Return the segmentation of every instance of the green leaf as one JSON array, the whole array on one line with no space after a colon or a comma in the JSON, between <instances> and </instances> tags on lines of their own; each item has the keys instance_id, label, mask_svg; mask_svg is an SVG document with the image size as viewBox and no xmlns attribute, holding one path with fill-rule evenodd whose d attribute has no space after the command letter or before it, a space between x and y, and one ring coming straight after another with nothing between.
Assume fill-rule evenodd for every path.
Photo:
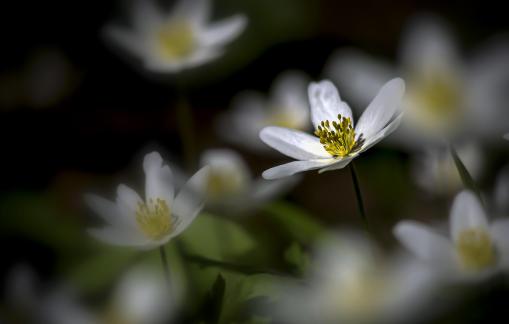
<instances>
[{"instance_id":1,"label":"green leaf","mask_svg":"<svg viewBox=\"0 0 509 324\"><path fill-rule=\"evenodd\" d=\"M286 261L297 269L298 273L304 274L310 263L309 257L303 250L301 245L294 241L290 246L285 252L284 256Z\"/></svg>"},{"instance_id":2,"label":"green leaf","mask_svg":"<svg viewBox=\"0 0 509 324\"><path fill-rule=\"evenodd\" d=\"M250 235L241 227L237 224L229 220L209 214L204 213L199 215L190 227L184 232L180 238L184 245L186 252L193 254L202 255L212 259L225 260L231 259L248 253L256 247L256 243Z\"/></svg>"},{"instance_id":3,"label":"green leaf","mask_svg":"<svg viewBox=\"0 0 509 324\"><path fill-rule=\"evenodd\" d=\"M93 256L86 259L73 268L67 275L68 279L81 288L84 293L94 293L104 289L114 282L118 277L136 257L140 255L140 252L131 249L119 248L109 248L98 252Z\"/></svg>"},{"instance_id":4,"label":"green leaf","mask_svg":"<svg viewBox=\"0 0 509 324\"><path fill-rule=\"evenodd\" d=\"M324 230L323 226L316 221L311 215L299 208L289 203L283 202L276 202L264 207L264 211L268 213L272 217L271 219L277 223L293 237L303 244L311 244Z\"/></svg>"},{"instance_id":5,"label":"green leaf","mask_svg":"<svg viewBox=\"0 0 509 324\"><path fill-rule=\"evenodd\" d=\"M466 167L460 158L453 146L451 144L450 149L451 155L453 159L458 172L466 189L473 191L478 197L483 204L484 204L481 193L476 184L476 183Z\"/></svg>"}]
</instances>

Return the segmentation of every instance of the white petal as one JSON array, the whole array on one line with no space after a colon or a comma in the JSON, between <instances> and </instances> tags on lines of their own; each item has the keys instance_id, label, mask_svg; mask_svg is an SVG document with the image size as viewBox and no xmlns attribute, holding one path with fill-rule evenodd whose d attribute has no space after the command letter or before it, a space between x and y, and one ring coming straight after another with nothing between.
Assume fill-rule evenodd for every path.
<instances>
[{"instance_id":1,"label":"white petal","mask_svg":"<svg viewBox=\"0 0 509 324\"><path fill-rule=\"evenodd\" d=\"M497 247L498 251L497 251L503 262L505 262L506 266L509 266L509 219L500 219L493 222L490 227L490 232L495 245Z\"/></svg>"},{"instance_id":2,"label":"white petal","mask_svg":"<svg viewBox=\"0 0 509 324\"><path fill-rule=\"evenodd\" d=\"M285 106L291 106L306 107L306 112L309 112L308 104L306 94L306 89L308 82L309 84L308 78L305 74L299 71L295 71L287 71L281 74L274 80L271 91L272 98L277 104Z\"/></svg>"},{"instance_id":3,"label":"white petal","mask_svg":"<svg viewBox=\"0 0 509 324\"><path fill-rule=\"evenodd\" d=\"M335 161L337 161L332 164L331 165L319 170L319 173L341 169L342 169L348 165L355 157L356 156L350 156L340 159L335 159Z\"/></svg>"},{"instance_id":4,"label":"white petal","mask_svg":"<svg viewBox=\"0 0 509 324\"><path fill-rule=\"evenodd\" d=\"M150 33L154 27L160 24L163 20L163 15L161 9L155 4L154 0L136 0L132 2L132 6L130 9L132 22L134 30L143 34Z\"/></svg>"},{"instance_id":5,"label":"white petal","mask_svg":"<svg viewBox=\"0 0 509 324\"><path fill-rule=\"evenodd\" d=\"M258 93L254 92L243 92L235 97L232 103L232 110L224 115L218 120L217 129L220 135L229 141L243 146L247 146L255 149L266 150L270 149L259 139L259 133L263 127L268 126L266 123L267 118L265 110L266 103L264 97Z\"/></svg>"},{"instance_id":6,"label":"white petal","mask_svg":"<svg viewBox=\"0 0 509 324\"><path fill-rule=\"evenodd\" d=\"M243 15L238 14L206 26L198 34L199 39L199 43L203 46L222 46L229 42L233 40L240 35L245 28L247 24L247 18Z\"/></svg>"},{"instance_id":7,"label":"white petal","mask_svg":"<svg viewBox=\"0 0 509 324\"><path fill-rule=\"evenodd\" d=\"M210 167L206 166L201 169L193 175L180 191L175 199L173 213L179 220L176 231L172 233L172 237L179 235L184 230L189 226L204 206L206 197L205 195L210 169Z\"/></svg>"},{"instance_id":8,"label":"white petal","mask_svg":"<svg viewBox=\"0 0 509 324\"><path fill-rule=\"evenodd\" d=\"M144 63L146 68L151 71L157 73L177 73L187 69L190 69L207 63L219 57L223 54L223 50L212 47L201 47L196 51L189 56L184 59L177 61L168 61L163 59L159 57L151 57L146 59Z\"/></svg>"},{"instance_id":9,"label":"white petal","mask_svg":"<svg viewBox=\"0 0 509 324\"><path fill-rule=\"evenodd\" d=\"M401 123L403 116L403 114L401 114L392 121L384 128L377 134L373 136L365 142L359 153L363 152L375 145L386 137L393 133L399 126Z\"/></svg>"},{"instance_id":10,"label":"white petal","mask_svg":"<svg viewBox=\"0 0 509 324\"><path fill-rule=\"evenodd\" d=\"M350 118L353 123L352 111L346 102L341 101L339 94L335 86L329 80L325 80L318 83L311 83L308 88L308 93L311 110L311 114L312 122L315 128L319 126L321 122L326 120L333 121L337 120L339 115Z\"/></svg>"},{"instance_id":11,"label":"white petal","mask_svg":"<svg viewBox=\"0 0 509 324\"><path fill-rule=\"evenodd\" d=\"M368 140L386 126L388 122L392 119L400 107L401 101L403 97L405 89L405 83L401 78L396 78L391 80L384 85L370 104L363 113L359 120L355 131L357 135L363 134L364 139Z\"/></svg>"},{"instance_id":12,"label":"white petal","mask_svg":"<svg viewBox=\"0 0 509 324\"><path fill-rule=\"evenodd\" d=\"M260 133L261 140L271 147L290 157L300 160L307 160L325 158L331 158L331 156L324 148L317 137L308 134L303 132L281 127L270 126L264 128Z\"/></svg>"},{"instance_id":13,"label":"white petal","mask_svg":"<svg viewBox=\"0 0 509 324\"><path fill-rule=\"evenodd\" d=\"M170 207L172 206L174 197L174 190L172 173L168 165L163 165L164 162L161 156L158 152L153 152L146 155L143 162L143 167L146 177L145 196L147 201L150 199L154 200L158 199L164 199Z\"/></svg>"},{"instance_id":14,"label":"white petal","mask_svg":"<svg viewBox=\"0 0 509 324\"><path fill-rule=\"evenodd\" d=\"M126 29L122 27L111 25L113 26L108 26L104 29L104 33L106 38L117 46L121 47L125 51L139 58L144 58L147 53L147 49L144 40L139 37L139 35L132 31Z\"/></svg>"},{"instance_id":15,"label":"white petal","mask_svg":"<svg viewBox=\"0 0 509 324\"><path fill-rule=\"evenodd\" d=\"M451 266L455 261L451 242L444 237L436 233L427 226L417 222L411 221L400 221L394 229L394 234L401 243L410 251L420 259L427 262L440 263L439 266Z\"/></svg>"},{"instance_id":16,"label":"white petal","mask_svg":"<svg viewBox=\"0 0 509 324\"><path fill-rule=\"evenodd\" d=\"M122 204L129 211L134 214L136 211L138 207L139 203L142 203L142 200L138 193L129 187L123 184L120 184L117 189L117 195L118 203Z\"/></svg>"},{"instance_id":17,"label":"white petal","mask_svg":"<svg viewBox=\"0 0 509 324\"><path fill-rule=\"evenodd\" d=\"M277 179L293 175L299 172L316 169L322 168L335 162L336 160L331 158L331 159L310 160L306 161L296 161L277 166L267 170L262 173L263 178L268 180Z\"/></svg>"},{"instance_id":18,"label":"white petal","mask_svg":"<svg viewBox=\"0 0 509 324\"><path fill-rule=\"evenodd\" d=\"M88 233L95 238L106 243L114 245L125 246L138 246L146 244L148 242L142 235L137 233L133 231L122 231L115 228L109 227L105 227L103 228L98 228L88 229Z\"/></svg>"},{"instance_id":19,"label":"white petal","mask_svg":"<svg viewBox=\"0 0 509 324\"><path fill-rule=\"evenodd\" d=\"M459 64L457 49L449 30L443 21L435 16L427 15L422 15L412 20L409 25L406 32L403 36L401 52L400 54L405 72L412 73L427 73L430 69L444 68L448 70L455 70Z\"/></svg>"},{"instance_id":20,"label":"white petal","mask_svg":"<svg viewBox=\"0 0 509 324\"><path fill-rule=\"evenodd\" d=\"M395 76L395 71L389 64L376 59L355 49L348 49L346 50L339 50L332 55L325 69L325 73L335 82L342 91L343 96L355 101L357 107L366 107L375 96L379 90L387 81Z\"/></svg>"},{"instance_id":21,"label":"white petal","mask_svg":"<svg viewBox=\"0 0 509 324\"><path fill-rule=\"evenodd\" d=\"M472 229L479 228L488 230L488 222L486 214L481 205L480 201L475 195L475 194L469 191L463 191L457 195L453 203L450 214L450 226L451 236L455 242L460 232L467 229Z\"/></svg>"},{"instance_id":22,"label":"white petal","mask_svg":"<svg viewBox=\"0 0 509 324\"><path fill-rule=\"evenodd\" d=\"M97 215L102 217L105 221L114 227L129 227L134 228L134 218L128 215L124 212L119 209L117 205L113 202L93 194L88 194L84 197L87 204Z\"/></svg>"},{"instance_id":23,"label":"white petal","mask_svg":"<svg viewBox=\"0 0 509 324\"><path fill-rule=\"evenodd\" d=\"M228 149L210 149L202 153L200 161L201 166L210 166L210 172L214 172L216 171L223 174L229 174L233 177L234 176L241 180L247 185L249 180L251 179L251 175L248 167L245 162L240 155L236 152L232 150Z\"/></svg>"},{"instance_id":24,"label":"white petal","mask_svg":"<svg viewBox=\"0 0 509 324\"><path fill-rule=\"evenodd\" d=\"M179 19L186 18L191 20L195 25L200 26L205 24L209 20L210 14L211 9L210 0L179 0L177 4L174 7L171 12L171 19Z\"/></svg>"},{"instance_id":25,"label":"white petal","mask_svg":"<svg viewBox=\"0 0 509 324\"><path fill-rule=\"evenodd\" d=\"M253 184L252 199L255 203L264 202L277 198L279 196L284 194L297 184L297 182L301 180L301 177L297 176L284 179L269 181L264 179L260 179L256 180Z\"/></svg>"},{"instance_id":26,"label":"white petal","mask_svg":"<svg viewBox=\"0 0 509 324\"><path fill-rule=\"evenodd\" d=\"M509 133L507 133L503 135L503 137L505 140L509 140Z\"/></svg>"}]
</instances>

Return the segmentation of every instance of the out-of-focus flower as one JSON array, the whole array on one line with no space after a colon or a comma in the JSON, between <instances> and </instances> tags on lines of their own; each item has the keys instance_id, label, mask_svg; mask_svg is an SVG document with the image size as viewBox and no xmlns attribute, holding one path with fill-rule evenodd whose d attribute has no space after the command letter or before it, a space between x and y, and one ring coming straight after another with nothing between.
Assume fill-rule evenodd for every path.
<instances>
[{"instance_id":1,"label":"out-of-focus flower","mask_svg":"<svg viewBox=\"0 0 509 324\"><path fill-rule=\"evenodd\" d=\"M308 281L304 284L287 287L275 312L276 318L285 323L393 323L409 319L412 315L416 315L416 311L425 305L433 290L433 277L431 273L403 255L384 257L371 243L361 236L350 233L341 233L338 237L326 242L319 249L315 265Z\"/></svg>"},{"instance_id":2,"label":"out-of-focus flower","mask_svg":"<svg viewBox=\"0 0 509 324\"><path fill-rule=\"evenodd\" d=\"M275 181L269 181L262 179L253 179L245 162L236 152L228 149L212 149L204 152L201 158L201 165L207 165L210 169L206 190L207 203L208 207L230 213L246 212L259 206L283 193L294 185L299 180L296 178L292 178Z\"/></svg>"},{"instance_id":3,"label":"out-of-focus flower","mask_svg":"<svg viewBox=\"0 0 509 324\"><path fill-rule=\"evenodd\" d=\"M509 133L506 133L503 137L504 139L509 140Z\"/></svg>"},{"instance_id":4,"label":"out-of-focus flower","mask_svg":"<svg viewBox=\"0 0 509 324\"><path fill-rule=\"evenodd\" d=\"M179 301L178 298L178 290L173 281L171 287L166 283L162 273L147 265L138 265L122 276L118 284L114 290L111 301L107 310L104 321L106 323L154 324L169 323L177 310Z\"/></svg>"},{"instance_id":5,"label":"out-of-focus flower","mask_svg":"<svg viewBox=\"0 0 509 324\"><path fill-rule=\"evenodd\" d=\"M425 190L432 194L446 195L455 193L463 187L462 180L449 150L443 147L430 147L422 153L417 154L414 160L413 171L414 177L418 185ZM457 147L457 152L462 161L474 179L478 179L481 173L483 162L483 155L477 145L473 143L465 143Z\"/></svg>"},{"instance_id":6,"label":"out-of-focus flower","mask_svg":"<svg viewBox=\"0 0 509 324\"><path fill-rule=\"evenodd\" d=\"M466 61L462 60L451 35L445 24L435 17L425 16L412 20L402 42L400 54L400 65L397 69L355 50L341 50L331 58L326 74L345 89L345 94L361 104L366 103L383 81L395 75L403 75L408 84L403 106L405 117L399 131L401 135L393 138L414 149L417 144L434 143L468 134L482 135L487 137L502 133L507 127L507 110L505 109L508 97L504 86L509 79L509 41L494 41L487 45L470 60Z\"/></svg>"},{"instance_id":7,"label":"out-of-focus flower","mask_svg":"<svg viewBox=\"0 0 509 324\"><path fill-rule=\"evenodd\" d=\"M7 306L12 309L11 315L13 322L28 323L37 323L60 324L72 323L83 324L95 324L99 323L98 319L90 310L87 306L80 301L75 291L66 285L60 284L43 288L36 275L30 267L21 265L14 268L8 278L6 295L5 297Z\"/></svg>"},{"instance_id":8,"label":"out-of-focus flower","mask_svg":"<svg viewBox=\"0 0 509 324\"><path fill-rule=\"evenodd\" d=\"M145 201L132 189L122 184L118 186L116 203L110 201L95 195L87 195L86 200L90 207L107 222L108 226L98 229L89 229L90 234L99 239L110 244L132 246L148 249L162 245L179 234L188 227L203 207L205 199L199 192L203 192L207 181L209 167L204 167L192 176L176 196L172 174L170 169L164 162L159 153L153 152L145 156L143 166L146 175L145 196Z\"/></svg>"},{"instance_id":9,"label":"out-of-focus flower","mask_svg":"<svg viewBox=\"0 0 509 324\"><path fill-rule=\"evenodd\" d=\"M402 79L396 78L386 83L366 109L360 118L355 128L351 110L347 103L341 100L338 91L330 81L322 81L318 83L311 83L308 89L309 98L311 109L311 119L315 129L314 136L300 131L282 127L270 126L263 129L260 133L260 138L269 146L288 156L298 160L269 169L262 174L265 179L274 179L292 175L298 172L320 168L320 172L339 169L343 168L361 153L367 150L393 132L398 126L403 116L399 112L399 106L404 93L405 84Z\"/></svg>"},{"instance_id":10,"label":"out-of-focus flower","mask_svg":"<svg viewBox=\"0 0 509 324\"><path fill-rule=\"evenodd\" d=\"M439 271L447 278L474 279L483 278L508 267L509 255L509 220L505 219L496 220L490 224L478 198L472 192L462 191L455 199L450 214L450 238L441 235L425 225L412 221L401 221L395 228L394 233L404 246L433 269Z\"/></svg>"},{"instance_id":11,"label":"out-of-focus flower","mask_svg":"<svg viewBox=\"0 0 509 324\"><path fill-rule=\"evenodd\" d=\"M5 110L26 106L32 108L47 108L58 104L63 100L72 94L79 82L80 77L78 70L64 53L57 49L47 48L42 48L35 51L24 64L22 68L0 76L0 109Z\"/></svg>"},{"instance_id":12,"label":"out-of-focus flower","mask_svg":"<svg viewBox=\"0 0 509 324\"><path fill-rule=\"evenodd\" d=\"M264 127L272 125L291 128L301 130L306 130L310 129L308 100L305 96L306 86L308 78L300 72L294 71L288 71L277 77L272 86L269 98L264 98L262 94L255 92L247 92L240 94L233 102L231 111L220 117L218 125L218 132L224 138L232 142L257 151L266 151L268 147L260 141L259 133Z\"/></svg>"},{"instance_id":13,"label":"out-of-focus flower","mask_svg":"<svg viewBox=\"0 0 509 324\"><path fill-rule=\"evenodd\" d=\"M156 6L152 0L139 0L134 3L132 10L132 28L127 28L116 25L109 26L106 30L106 34L111 40L131 54L139 58L147 69L154 72L167 73L174 73L204 64L222 55L224 51L223 47L237 37L245 28L247 21L246 17L242 15L235 15L229 18L209 24L210 14L210 0L180 0L169 13L164 13Z\"/></svg>"}]
</instances>

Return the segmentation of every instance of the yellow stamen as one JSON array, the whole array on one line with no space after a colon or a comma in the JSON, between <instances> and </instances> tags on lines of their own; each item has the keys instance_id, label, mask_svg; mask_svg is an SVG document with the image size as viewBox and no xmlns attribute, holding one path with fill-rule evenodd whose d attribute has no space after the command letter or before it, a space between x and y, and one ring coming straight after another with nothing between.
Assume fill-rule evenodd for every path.
<instances>
[{"instance_id":1,"label":"yellow stamen","mask_svg":"<svg viewBox=\"0 0 509 324\"><path fill-rule=\"evenodd\" d=\"M141 202L138 205L136 213L136 221L142 232L149 238L153 240L159 240L173 231L175 223L167 203L164 199L157 198L156 200L149 199L148 204Z\"/></svg>"},{"instance_id":2,"label":"yellow stamen","mask_svg":"<svg viewBox=\"0 0 509 324\"><path fill-rule=\"evenodd\" d=\"M157 45L157 49L163 58L173 61L181 59L190 55L195 50L195 39L193 29L190 23L182 20L182 21L173 22L162 26L157 32L156 37Z\"/></svg>"},{"instance_id":3,"label":"yellow stamen","mask_svg":"<svg viewBox=\"0 0 509 324\"><path fill-rule=\"evenodd\" d=\"M350 118L338 115L338 121L334 121L330 122L329 120L322 121L321 124L315 132L315 135L320 138L320 142L328 153L329 153L334 157L344 157L356 152L362 147L364 140L361 133L357 138Z\"/></svg>"},{"instance_id":4,"label":"yellow stamen","mask_svg":"<svg viewBox=\"0 0 509 324\"><path fill-rule=\"evenodd\" d=\"M468 229L461 232L456 242L456 248L461 263L464 268L468 270L481 270L491 266L496 262L496 252L489 234L484 229Z\"/></svg>"}]
</instances>

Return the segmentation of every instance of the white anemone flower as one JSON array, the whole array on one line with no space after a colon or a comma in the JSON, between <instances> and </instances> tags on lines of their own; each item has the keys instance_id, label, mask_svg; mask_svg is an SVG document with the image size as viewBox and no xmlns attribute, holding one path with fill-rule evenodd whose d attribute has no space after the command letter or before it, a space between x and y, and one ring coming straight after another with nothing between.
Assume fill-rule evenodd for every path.
<instances>
[{"instance_id":1,"label":"white anemone flower","mask_svg":"<svg viewBox=\"0 0 509 324\"><path fill-rule=\"evenodd\" d=\"M357 156L379 142L394 131L401 121L402 115L399 110L399 106L404 93L405 85L403 79L397 78L391 80L384 85L363 113L355 127L351 109L346 102L342 101L336 88L330 81L322 81L318 83L311 83L308 88L308 92L311 109L311 119L315 129L314 136L301 131L282 127L270 126L263 129L260 133L260 138L269 146L288 156L298 160L269 169L262 174L265 179L274 179L292 175L298 172L309 170L318 169L322 172L344 168Z\"/></svg>"},{"instance_id":2,"label":"white anemone flower","mask_svg":"<svg viewBox=\"0 0 509 324\"><path fill-rule=\"evenodd\" d=\"M153 248L164 244L184 231L192 222L203 207L205 198L198 193L202 192L208 177L208 167L204 167L191 177L175 197L174 180L169 166L163 164L163 160L159 153L153 152L146 155L143 162L143 167L146 176L145 189L145 201L132 189L122 184L118 186L116 203L94 195L87 195L86 200L90 207L109 224L102 228L89 230L90 234L98 239L110 244L132 246L147 249Z\"/></svg>"},{"instance_id":3,"label":"white anemone flower","mask_svg":"<svg viewBox=\"0 0 509 324\"><path fill-rule=\"evenodd\" d=\"M234 213L248 212L273 199L284 193L296 183L298 179L294 178L283 179L276 181L268 181L262 178L254 179L247 165L240 155L234 151L229 149L209 149L202 154L201 159L201 165L209 167L209 174L206 187L207 206L214 210L219 210L223 212Z\"/></svg>"},{"instance_id":4,"label":"white anemone flower","mask_svg":"<svg viewBox=\"0 0 509 324\"><path fill-rule=\"evenodd\" d=\"M413 221L402 221L395 226L394 233L401 243L419 259L433 269L439 272L447 279L482 279L501 270L506 270L509 264L509 240L507 234L509 230L509 219L500 219L490 223L484 210L478 198L471 191L462 191L455 199L450 214L450 237L443 236L426 225Z\"/></svg>"},{"instance_id":5,"label":"white anemone flower","mask_svg":"<svg viewBox=\"0 0 509 324\"><path fill-rule=\"evenodd\" d=\"M398 132L402 136L393 136L397 143L412 149L422 144L436 144L448 140L473 134L481 136L487 139L497 137L507 129L507 116L506 104L508 99L505 85L509 79L509 40L493 39L467 59L462 58L447 25L437 18L430 16L420 16L410 21L401 43L400 54L400 65L396 67L354 49L340 50L332 56L326 68L326 75L343 87L345 95L361 105L366 103L385 80L396 75L402 75L407 82L407 90L403 103L405 117Z\"/></svg>"},{"instance_id":6,"label":"white anemone flower","mask_svg":"<svg viewBox=\"0 0 509 324\"><path fill-rule=\"evenodd\" d=\"M172 318L178 310L180 293L179 292L180 287L176 287L173 275L170 288L164 278L163 274L152 267L145 265L138 265L125 273L120 279L114 290L111 301L106 313L105 323L154 324L169 323Z\"/></svg>"},{"instance_id":7,"label":"white anemone flower","mask_svg":"<svg viewBox=\"0 0 509 324\"><path fill-rule=\"evenodd\" d=\"M360 235L351 233L342 233L319 246L317 257L309 277L303 285L290 285L283 291L281 302L275 306L274 314L278 322L287 323L393 323L406 322L418 314L430 299L435 288L432 273L426 270L407 256L401 255L383 256L372 243Z\"/></svg>"},{"instance_id":8,"label":"white anemone flower","mask_svg":"<svg viewBox=\"0 0 509 324\"><path fill-rule=\"evenodd\" d=\"M455 163L448 148L442 147L429 147L422 153L416 154L413 165L413 173L415 180L420 187L431 194L436 195L449 195L454 194L463 188L463 183ZM457 153L463 163L475 181L480 177L484 161L482 152L477 144L472 142L466 142L456 146Z\"/></svg>"},{"instance_id":9,"label":"white anemone flower","mask_svg":"<svg viewBox=\"0 0 509 324\"><path fill-rule=\"evenodd\" d=\"M231 142L256 151L266 151L268 147L260 141L259 133L264 127L272 125L291 128L305 131L310 128L308 101L305 94L308 81L308 77L302 73L297 71L287 71L278 76L272 84L269 96L266 98L260 93L252 91L243 92L236 97L232 103L232 110L228 112L219 119L218 127L218 132L222 137Z\"/></svg>"},{"instance_id":10,"label":"white anemone flower","mask_svg":"<svg viewBox=\"0 0 509 324\"><path fill-rule=\"evenodd\" d=\"M111 40L131 54L139 58L147 69L154 72L167 73L174 73L204 64L222 55L224 51L224 46L238 36L244 29L247 23L247 18L239 14L217 22L209 23L210 15L210 0L180 0L169 13L165 13L150 0L136 0L132 9L132 28L127 28L122 26L112 25L107 27L106 34Z\"/></svg>"}]
</instances>

